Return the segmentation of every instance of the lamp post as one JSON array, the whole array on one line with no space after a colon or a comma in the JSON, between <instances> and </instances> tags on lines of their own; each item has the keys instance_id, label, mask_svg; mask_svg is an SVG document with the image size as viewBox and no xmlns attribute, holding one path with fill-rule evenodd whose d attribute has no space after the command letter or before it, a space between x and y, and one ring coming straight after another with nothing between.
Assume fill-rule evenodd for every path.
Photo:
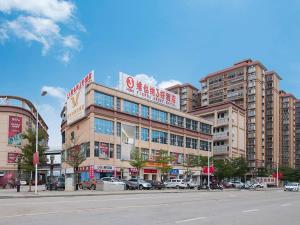
<instances>
[{"instance_id":1,"label":"lamp post","mask_svg":"<svg viewBox=\"0 0 300 225\"><path fill-rule=\"evenodd\" d=\"M38 109L36 106L36 147L35 152L37 156L38 154L38 128L39 116ZM39 193L38 192L37 190L38 174L38 164L36 161L35 166L35 194ZM45 96L47 93L47 91L42 91L41 96Z\"/></svg>"},{"instance_id":2,"label":"lamp post","mask_svg":"<svg viewBox=\"0 0 300 225\"><path fill-rule=\"evenodd\" d=\"M208 149L208 178L207 181L208 179L207 185L208 183L208 190L210 190L210 152Z\"/></svg>"}]
</instances>

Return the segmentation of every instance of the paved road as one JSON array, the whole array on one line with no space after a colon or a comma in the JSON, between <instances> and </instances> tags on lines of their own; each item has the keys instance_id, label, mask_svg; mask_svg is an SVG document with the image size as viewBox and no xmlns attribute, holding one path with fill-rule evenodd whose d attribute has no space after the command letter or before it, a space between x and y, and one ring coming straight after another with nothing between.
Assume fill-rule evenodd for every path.
<instances>
[{"instance_id":1,"label":"paved road","mask_svg":"<svg viewBox=\"0 0 300 225\"><path fill-rule=\"evenodd\" d=\"M61 197L26 199L0 199L0 225L24 225L91 225L95 224L108 225L148 225L159 224L163 225L174 224L193 225L197 224L220 225L264 225L269 224L274 225L295 224L299 224L300 218L300 193L294 193L279 191L248 191L226 192L196 192L192 193L167 193L109 196Z\"/></svg>"}]
</instances>

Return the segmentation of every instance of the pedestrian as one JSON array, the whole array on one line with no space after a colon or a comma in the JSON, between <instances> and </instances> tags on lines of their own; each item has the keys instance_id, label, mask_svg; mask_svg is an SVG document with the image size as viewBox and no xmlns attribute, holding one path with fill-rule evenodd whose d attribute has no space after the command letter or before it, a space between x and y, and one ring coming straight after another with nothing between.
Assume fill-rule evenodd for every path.
<instances>
[{"instance_id":1,"label":"pedestrian","mask_svg":"<svg viewBox=\"0 0 300 225\"><path fill-rule=\"evenodd\" d=\"M17 192L20 192L20 189L21 183L19 178L16 178L16 182Z\"/></svg>"}]
</instances>

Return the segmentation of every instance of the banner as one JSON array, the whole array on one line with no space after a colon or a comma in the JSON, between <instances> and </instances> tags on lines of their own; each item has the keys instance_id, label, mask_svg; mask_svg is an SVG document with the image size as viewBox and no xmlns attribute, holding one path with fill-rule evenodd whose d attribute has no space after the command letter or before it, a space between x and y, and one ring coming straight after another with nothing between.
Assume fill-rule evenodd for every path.
<instances>
[{"instance_id":1,"label":"banner","mask_svg":"<svg viewBox=\"0 0 300 225\"><path fill-rule=\"evenodd\" d=\"M67 123L68 125L84 117L85 115L85 95L86 91L85 89L87 85L88 84L94 81L94 72L92 71L86 75L78 84L73 87L69 93L67 93Z\"/></svg>"},{"instance_id":2,"label":"banner","mask_svg":"<svg viewBox=\"0 0 300 225\"><path fill-rule=\"evenodd\" d=\"M13 116L9 116L9 125L8 140L8 144L13 145L21 145L22 140L21 136L22 132L22 117Z\"/></svg>"},{"instance_id":3,"label":"banner","mask_svg":"<svg viewBox=\"0 0 300 225\"><path fill-rule=\"evenodd\" d=\"M8 152L8 157L7 162L10 163L17 163L18 162L18 158L19 154L20 153Z\"/></svg>"},{"instance_id":4,"label":"banner","mask_svg":"<svg viewBox=\"0 0 300 225\"><path fill-rule=\"evenodd\" d=\"M121 72L119 74L119 90L138 97L157 103L177 109L180 109L180 99L178 94L175 94L164 89L159 88L152 85L142 80L140 80L134 77Z\"/></svg>"},{"instance_id":5,"label":"banner","mask_svg":"<svg viewBox=\"0 0 300 225\"><path fill-rule=\"evenodd\" d=\"M109 143L100 142L99 145L99 158L105 159L109 158Z\"/></svg>"}]
</instances>

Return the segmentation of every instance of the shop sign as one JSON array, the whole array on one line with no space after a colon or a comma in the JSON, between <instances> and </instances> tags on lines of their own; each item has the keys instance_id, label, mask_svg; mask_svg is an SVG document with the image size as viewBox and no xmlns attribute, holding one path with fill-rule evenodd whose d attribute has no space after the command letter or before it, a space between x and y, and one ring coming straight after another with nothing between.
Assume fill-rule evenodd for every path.
<instances>
[{"instance_id":1,"label":"shop sign","mask_svg":"<svg viewBox=\"0 0 300 225\"><path fill-rule=\"evenodd\" d=\"M89 171L89 167L91 166L81 166L83 167L79 167L78 170L80 172L85 172Z\"/></svg>"},{"instance_id":2,"label":"shop sign","mask_svg":"<svg viewBox=\"0 0 300 225\"><path fill-rule=\"evenodd\" d=\"M8 144L13 145L21 145L22 137L21 139L22 129L22 117L14 116L9 116L9 123L8 140Z\"/></svg>"},{"instance_id":3,"label":"shop sign","mask_svg":"<svg viewBox=\"0 0 300 225\"><path fill-rule=\"evenodd\" d=\"M208 167L206 166L204 166L202 171L203 171L204 174L208 174ZM209 169L209 173L212 174L214 173L214 166L210 166Z\"/></svg>"},{"instance_id":4,"label":"shop sign","mask_svg":"<svg viewBox=\"0 0 300 225\"><path fill-rule=\"evenodd\" d=\"M10 152L9 151L8 156L7 162L10 163L17 163L18 159L19 153L16 153Z\"/></svg>"},{"instance_id":5,"label":"shop sign","mask_svg":"<svg viewBox=\"0 0 300 225\"><path fill-rule=\"evenodd\" d=\"M144 173L149 174L157 174L157 169L144 169Z\"/></svg>"},{"instance_id":6,"label":"shop sign","mask_svg":"<svg viewBox=\"0 0 300 225\"><path fill-rule=\"evenodd\" d=\"M145 166L150 167L161 167L162 165L162 163L152 162L146 162Z\"/></svg>"},{"instance_id":7,"label":"shop sign","mask_svg":"<svg viewBox=\"0 0 300 225\"><path fill-rule=\"evenodd\" d=\"M85 115L85 89L87 85L88 84L94 81L94 71L92 71L89 73L77 84L67 93L67 124L70 124L84 117Z\"/></svg>"},{"instance_id":8,"label":"shop sign","mask_svg":"<svg viewBox=\"0 0 300 225\"><path fill-rule=\"evenodd\" d=\"M99 158L106 159L108 158L109 152L109 145L108 143L100 142L99 145Z\"/></svg>"},{"instance_id":9,"label":"shop sign","mask_svg":"<svg viewBox=\"0 0 300 225\"><path fill-rule=\"evenodd\" d=\"M163 89L156 87L145 81L126 74L121 72L119 74L119 90L138 97L157 103L177 109L180 109L180 100L179 95L173 93Z\"/></svg>"},{"instance_id":10,"label":"shop sign","mask_svg":"<svg viewBox=\"0 0 300 225\"><path fill-rule=\"evenodd\" d=\"M66 174L73 174L74 173L74 169L72 168L66 168L65 171Z\"/></svg>"},{"instance_id":11,"label":"shop sign","mask_svg":"<svg viewBox=\"0 0 300 225\"><path fill-rule=\"evenodd\" d=\"M112 172L114 171L114 167L110 165L94 165L94 170L97 172Z\"/></svg>"},{"instance_id":12,"label":"shop sign","mask_svg":"<svg viewBox=\"0 0 300 225\"><path fill-rule=\"evenodd\" d=\"M139 171L135 168L129 168L129 174L131 175L139 173L137 172Z\"/></svg>"},{"instance_id":13,"label":"shop sign","mask_svg":"<svg viewBox=\"0 0 300 225\"><path fill-rule=\"evenodd\" d=\"M179 169L172 169L171 171L170 169L170 173L169 171L170 175L179 175Z\"/></svg>"},{"instance_id":14,"label":"shop sign","mask_svg":"<svg viewBox=\"0 0 300 225\"><path fill-rule=\"evenodd\" d=\"M89 168L89 177L90 179L94 179L94 168L95 167L91 166Z\"/></svg>"}]
</instances>

